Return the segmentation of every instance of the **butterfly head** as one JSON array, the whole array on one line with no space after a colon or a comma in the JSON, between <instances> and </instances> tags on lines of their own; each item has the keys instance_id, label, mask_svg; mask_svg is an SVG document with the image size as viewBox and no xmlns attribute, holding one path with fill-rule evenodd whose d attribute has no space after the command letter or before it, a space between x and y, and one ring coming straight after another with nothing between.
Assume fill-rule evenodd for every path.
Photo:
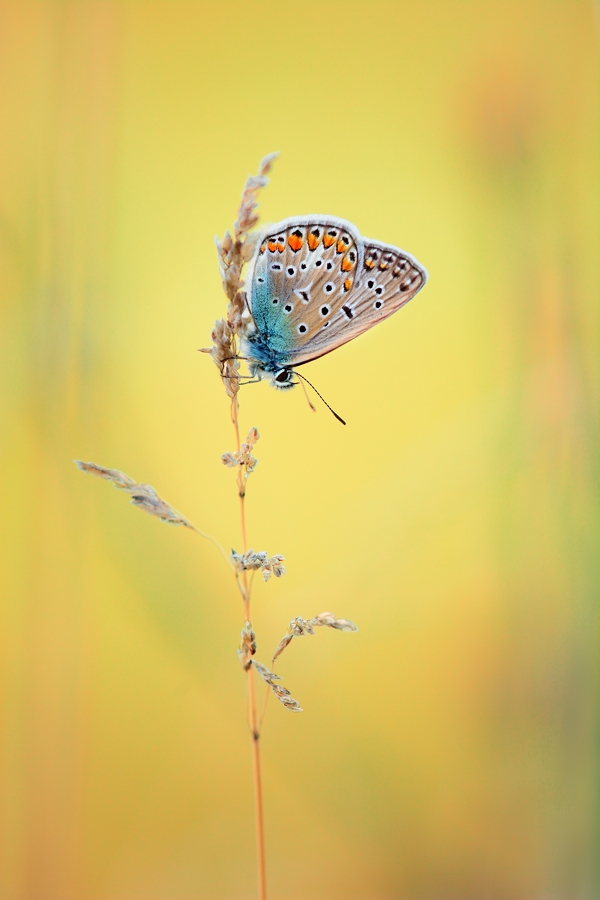
<instances>
[{"instance_id":1,"label":"butterfly head","mask_svg":"<svg viewBox=\"0 0 600 900\"><path fill-rule=\"evenodd\" d=\"M262 363L255 359L249 358L249 367L253 376L266 381L279 390L287 390L295 386L297 382L293 380L294 371L291 367L271 365Z\"/></svg>"}]
</instances>

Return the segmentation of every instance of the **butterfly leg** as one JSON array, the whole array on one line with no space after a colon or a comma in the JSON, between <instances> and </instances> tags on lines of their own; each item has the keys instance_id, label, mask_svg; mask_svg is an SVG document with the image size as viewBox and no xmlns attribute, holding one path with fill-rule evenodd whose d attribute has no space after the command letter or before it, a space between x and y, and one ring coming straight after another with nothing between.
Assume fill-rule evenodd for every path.
<instances>
[{"instance_id":1,"label":"butterfly leg","mask_svg":"<svg viewBox=\"0 0 600 900\"><path fill-rule=\"evenodd\" d=\"M258 377L241 375L237 374L232 376L222 375L222 378L232 380L243 381L247 384L258 383L262 380Z\"/></svg>"}]
</instances>

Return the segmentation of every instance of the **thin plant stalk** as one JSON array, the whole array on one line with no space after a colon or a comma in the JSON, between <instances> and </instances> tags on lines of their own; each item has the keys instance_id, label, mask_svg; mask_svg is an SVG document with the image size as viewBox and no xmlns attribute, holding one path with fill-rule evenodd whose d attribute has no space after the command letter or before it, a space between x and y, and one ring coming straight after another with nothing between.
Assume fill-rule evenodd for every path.
<instances>
[{"instance_id":1,"label":"thin plant stalk","mask_svg":"<svg viewBox=\"0 0 600 900\"><path fill-rule=\"evenodd\" d=\"M264 834L264 819L260 751L260 727L258 723L254 671L250 666L247 670L248 700L248 718L252 748L257 858L258 888L258 900L267 900L266 873L266 856ZM248 551L245 511L245 486L242 467L239 468L237 483L239 500L241 534L242 540L242 554ZM242 571L242 589L246 622L251 622L250 587L247 570ZM241 446L238 415L239 406L236 395L232 400L231 406L237 452L241 452Z\"/></svg>"}]
</instances>

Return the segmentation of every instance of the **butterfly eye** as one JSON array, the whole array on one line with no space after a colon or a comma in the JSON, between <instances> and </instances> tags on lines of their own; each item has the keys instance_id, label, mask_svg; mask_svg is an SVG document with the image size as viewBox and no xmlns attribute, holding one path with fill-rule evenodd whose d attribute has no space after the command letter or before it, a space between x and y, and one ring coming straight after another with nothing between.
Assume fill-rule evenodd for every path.
<instances>
[{"instance_id":1,"label":"butterfly eye","mask_svg":"<svg viewBox=\"0 0 600 900\"><path fill-rule=\"evenodd\" d=\"M286 269L286 273L288 277L291 277L295 275L296 271L294 267L290 266Z\"/></svg>"},{"instance_id":2,"label":"butterfly eye","mask_svg":"<svg viewBox=\"0 0 600 900\"><path fill-rule=\"evenodd\" d=\"M330 307L326 305L323 305L320 309L320 314L324 317L328 315L330 311Z\"/></svg>"},{"instance_id":3,"label":"butterfly eye","mask_svg":"<svg viewBox=\"0 0 600 900\"><path fill-rule=\"evenodd\" d=\"M299 334L304 334L308 331L308 326L304 323L302 323L298 325L297 330Z\"/></svg>"}]
</instances>

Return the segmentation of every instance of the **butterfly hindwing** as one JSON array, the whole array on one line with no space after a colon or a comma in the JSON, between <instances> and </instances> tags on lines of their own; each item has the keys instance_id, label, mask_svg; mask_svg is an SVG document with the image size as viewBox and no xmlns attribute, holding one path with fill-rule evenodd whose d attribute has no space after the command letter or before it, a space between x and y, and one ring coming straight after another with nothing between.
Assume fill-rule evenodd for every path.
<instances>
[{"instance_id":1,"label":"butterfly hindwing","mask_svg":"<svg viewBox=\"0 0 600 900\"><path fill-rule=\"evenodd\" d=\"M292 362L297 365L307 362L331 351L356 337L391 315L413 298L427 280L427 272L412 256L396 247L372 240L362 239L363 246L362 263L352 290L330 319L328 329L320 331L305 344L297 349Z\"/></svg>"},{"instance_id":2,"label":"butterfly hindwing","mask_svg":"<svg viewBox=\"0 0 600 900\"><path fill-rule=\"evenodd\" d=\"M258 331L278 353L289 354L291 361L302 347L330 328L335 317L352 291L358 274L363 266L362 244L359 233L349 222L329 216L312 216L287 219L265 229L257 246L249 281L248 303Z\"/></svg>"}]
</instances>

